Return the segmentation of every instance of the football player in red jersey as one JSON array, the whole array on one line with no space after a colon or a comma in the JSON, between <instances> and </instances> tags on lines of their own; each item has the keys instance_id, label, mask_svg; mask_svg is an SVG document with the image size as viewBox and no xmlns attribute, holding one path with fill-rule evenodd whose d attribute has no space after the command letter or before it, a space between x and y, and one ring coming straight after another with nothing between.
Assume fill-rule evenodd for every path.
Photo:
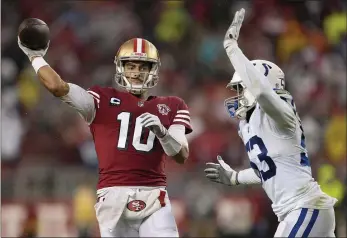
<instances>
[{"instance_id":1,"label":"football player in red jersey","mask_svg":"<svg viewBox=\"0 0 347 238\"><path fill-rule=\"evenodd\" d=\"M148 95L148 89L153 88L158 82L158 73L160 65L159 55L155 46L148 41L140 38L135 38L124 43L118 51L115 57L116 71L115 80L121 90L110 87L94 86L86 90L74 84L65 82L48 64L43 57L48 50L34 51L24 47L18 39L18 45L29 58L41 82L52 94L71 106L81 114L88 124L92 133L99 162L98 200L95 206L98 221L102 237L137 237L163 237L167 236L178 237L177 229L166 190L166 177L164 173L164 154L172 158L178 163L183 164L188 157L188 144L185 134L192 132L188 107L182 99L172 96L167 97L153 96Z\"/></svg>"}]
</instances>

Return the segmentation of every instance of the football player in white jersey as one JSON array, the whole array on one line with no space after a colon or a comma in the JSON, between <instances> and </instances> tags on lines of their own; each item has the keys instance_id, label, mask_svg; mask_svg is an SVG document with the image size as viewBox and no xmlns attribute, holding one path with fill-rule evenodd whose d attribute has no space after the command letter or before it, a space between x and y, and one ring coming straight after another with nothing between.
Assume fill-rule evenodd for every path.
<instances>
[{"instance_id":1,"label":"football player in white jersey","mask_svg":"<svg viewBox=\"0 0 347 238\"><path fill-rule=\"evenodd\" d=\"M225 104L231 116L240 120L238 133L244 143L250 160L251 168L237 172L224 162L221 157L217 156L218 163L207 163L207 168L205 169L206 177L212 181L222 183L231 186L241 184L261 184L271 201L273 210L278 217L280 223L274 237L334 237L335 222L334 205L337 200L322 192L319 186L312 177L310 165L305 147L305 139L303 129L291 95L284 88L284 73L276 64L263 60L257 60L249 61L239 48L237 42L245 11L242 9L236 13L233 21L226 34L224 41L224 47L231 62L236 72L227 87L235 91L237 95L226 100Z\"/></svg>"}]
</instances>

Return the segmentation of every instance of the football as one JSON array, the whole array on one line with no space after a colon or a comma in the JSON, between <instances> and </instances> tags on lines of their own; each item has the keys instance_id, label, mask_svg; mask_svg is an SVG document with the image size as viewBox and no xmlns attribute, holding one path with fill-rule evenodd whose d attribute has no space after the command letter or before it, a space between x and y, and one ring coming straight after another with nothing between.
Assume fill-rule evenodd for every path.
<instances>
[{"instance_id":1,"label":"football","mask_svg":"<svg viewBox=\"0 0 347 238\"><path fill-rule=\"evenodd\" d=\"M50 32L49 28L45 22L39 19L35 18L28 18L23 21L20 25L18 30L18 34L20 41L22 45L32 50L41 50L46 48L49 41L50 36Z\"/></svg>"}]
</instances>

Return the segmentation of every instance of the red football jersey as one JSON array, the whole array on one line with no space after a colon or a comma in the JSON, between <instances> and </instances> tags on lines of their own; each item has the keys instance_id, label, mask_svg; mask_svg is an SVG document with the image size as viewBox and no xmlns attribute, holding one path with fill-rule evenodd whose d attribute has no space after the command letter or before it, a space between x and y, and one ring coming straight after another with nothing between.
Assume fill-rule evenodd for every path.
<instances>
[{"instance_id":1,"label":"red football jersey","mask_svg":"<svg viewBox=\"0 0 347 238\"><path fill-rule=\"evenodd\" d=\"M160 143L154 134L149 129L141 127L139 116L146 112L156 115L167 129L174 124L180 124L186 126L186 134L191 132L190 120L188 108L184 101L180 98L171 96L165 97L150 96L146 101L141 100L128 92L123 92L111 87L106 88L94 86L87 90L94 98L96 109L96 114L94 119L90 126L90 129L94 139L95 147L99 163L99 174L98 189L106 187L117 186L166 186L166 176L164 173L164 152Z\"/></svg>"}]
</instances>

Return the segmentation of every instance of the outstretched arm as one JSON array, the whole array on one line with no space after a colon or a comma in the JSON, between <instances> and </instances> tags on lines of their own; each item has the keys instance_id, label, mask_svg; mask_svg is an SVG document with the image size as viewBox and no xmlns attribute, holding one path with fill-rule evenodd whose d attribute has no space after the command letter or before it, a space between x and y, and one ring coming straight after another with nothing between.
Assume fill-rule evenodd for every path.
<instances>
[{"instance_id":1,"label":"outstretched arm","mask_svg":"<svg viewBox=\"0 0 347 238\"><path fill-rule=\"evenodd\" d=\"M95 116L95 106L93 96L89 94L86 90L76 85L68 83L61 79L61 77L56 73L54 69L50 67L43 57L46 53L48 49L49 43L46 49L40 50L35 51L27 48L22 45L18 38L18 44L20 48L28 57L31 62L33 67L39 78L41 82L46 88L50 92L56 97L58 97L64 102L68 104L79 112L85 119L89 123L91 123Z\"/></svg>"},{"instance_id":2,"label":"outstretched arm","mask_svg":"<svg viewBox=\"0 0 347 238\"><path fill-rule=\"evenodd\" d=\"M226 34L224 42L224 47L231 62L235 70L240 76L247 89L248 89L256 99L262 109L278 126L286 128L295 128L295 115L291 107L276 94L267 78L260 72L253 65L246 57L238 46L237 41L245 12L243 8L240 11L236 12L234 19Z\"/></svg>"},{"instance_id":3,"label":"outstretched arm","mask_svg":"<svg viewBox=\"0 0 347 238\"><path fill-rule=\"evenodd\" d=\"M242 170L238 172L233 169L227 164L224 161L221 156L217 156L218 164L216 163L210 163L212 162L206 163L207 167L204 171L206 175L207 178L213 182L221 183L230 186L242 184L259 184L261 183L261 179L259 175L256 171L251 168L243 170Z\"/></svg>"}]
</instances>

